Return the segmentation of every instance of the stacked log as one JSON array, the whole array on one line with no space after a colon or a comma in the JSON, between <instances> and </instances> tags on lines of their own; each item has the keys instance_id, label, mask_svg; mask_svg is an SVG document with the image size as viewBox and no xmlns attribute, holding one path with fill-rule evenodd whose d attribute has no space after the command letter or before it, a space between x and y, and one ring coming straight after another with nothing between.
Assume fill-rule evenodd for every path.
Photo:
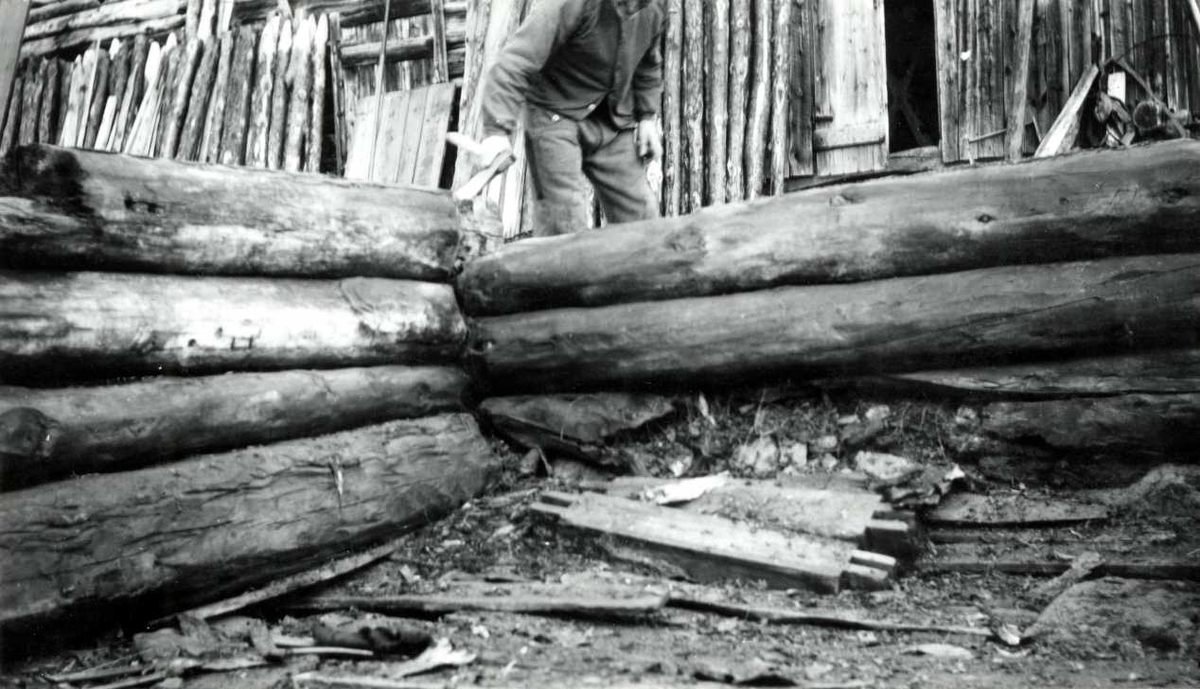
<instances>
[{"instance_id":1,"label":"stacked log","mask_svg":"<svg viewBox=\"0 0 1200 689\"><path fill-rule=\"evenodd\" d=\"M346 550L369 546L452 510L484 489L495 460L473 419L461 413L469 378L459 365L467 330L449 282L459 243L459 222L449 192L355 183L312 175L191 165L177 161L41 146L16 148L0 171L0 322L0 488L6 490L0 509L0 567L7 583L0 597L0 630L44 634L66 619L135 605L147 614L158 614L213 600L315 565Z\"/></svg>"},{"instance_id":2,"label":"stacked log","mask_svg":"<svg viewBox=\"0 0 1200 689\"><path fill-rule=\"evenodd\" d=\"M1112 152L1080 153L1041 162L942 172L825 188L623 227L509 245L468 265L458 280L459 297L474 326L469 351L475 368L498 393L733 384L792 377L806 378L950 369L1035 361L1048 370L1085 357L1131 356L1196 347L1200 306L1200 142L1179 142ZM1041 436L1041 445L1088 456L1130 450L1138 443L1162 455L1163 439L1185 424L1200 428L1200 409L1191 390L1126 387L1097 400L1019 400L983 410L983 436L1010 441ZM1127 430L1098 443L1099 430L1122 419Z\"/></svg>"}]
</instances>

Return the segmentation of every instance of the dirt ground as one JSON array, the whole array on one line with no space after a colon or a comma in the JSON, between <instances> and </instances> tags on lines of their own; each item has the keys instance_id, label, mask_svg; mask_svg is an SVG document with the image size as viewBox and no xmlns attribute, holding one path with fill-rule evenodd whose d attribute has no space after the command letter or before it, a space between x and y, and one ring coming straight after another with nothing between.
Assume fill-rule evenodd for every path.
<instances>
[{"instance_id":1,"label":"dirt ground","mask_svg":"<svg viewBox=\"0 0 1200 689\"><path fill-rule=\"evenodd\" d=\"M991 629L1006 624L1026 637L1014 647L980 635L872 631L764 623L670 608L618 620L489 613L454 613L435 620L407 622L476 655L468 664L398 681L389 662L301 657L276 666L188 677L185 687L280 687L335 686L293 679L303 672L393 680L392 686L678 686L704 683L824 687L1200 686L1200 584L1096 577L1057 592L1050 576L984 571L976 573L937 572L937 563L949 560L1069 562L1093 550L1104 560L1200 562L1200 504L1193 486L1137 496L1089 485L1086 467L1064 465L1054 481L1027 484L1018 467L990 475L954 456L954 407L929 403L757 390L741 394L677 399L675 414L623 435L600 450L595 458L614 472L700 475L728 469L733 475L781 478L798 474L835 474L847 469L850 451L845 439L870 418L884 418L862 447L899 454L943 473L960 463L969 490L1102 501L1112 506L1108 522L1021 529L927 529L921 533L921 552L889 590L822 596L799 590L769 591L753 580L701 585L681 580L655 562L633 560L604 539L581 536L531 514L529 507L543 489L570 490L577 481L606 473L581 462L541 460L497 439L506 469L488 493L447 518L412 533L396 555L323 591L369 595L449 591L460 581L529 581L566 583L583 592L606 582L782 611L834 611L875 620ZM128 631L114 630L89 646L26 660L3 676L3 686L54 686L43 675L139 662ZM796 455L770 466L746 464L745 447L765 437L782 449L802 442L809 449L803 466ZM287 633L303 633L311 621L278 605L248 612Z\"/></svg>"}]
</instances>

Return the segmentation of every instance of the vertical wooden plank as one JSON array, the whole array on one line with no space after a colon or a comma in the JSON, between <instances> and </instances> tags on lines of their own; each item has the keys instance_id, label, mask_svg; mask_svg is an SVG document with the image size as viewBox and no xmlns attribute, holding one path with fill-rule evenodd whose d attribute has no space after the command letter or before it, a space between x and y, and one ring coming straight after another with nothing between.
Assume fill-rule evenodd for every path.
<instances>
[{"instance_id":1,"label":"vertical wooden plank","mask_svg":"<svg viewBox=\"0 0 1200 689\"><path fill-rule=\"evenodd\" d=\"M687 184L683 212L690 213L697 211L703 206L704 192L704 87L705 75L704 44L705 38L702 0L684 0L684 83L688 85L684 91L683 116L684 120L683 143L687 165ZM755 0L757 6L770 0Z\"/></svg>"},{"instance_id":2,"label":"vertical wooden plank","mask_svg":"<svg viewBox=\"0 0 1200 689\"><path fill-rule=\"evenodd\" d=\"M335 12L328 14L329 28L329 42L328 46L331 96L333 126L334 160L334 175L344 175L345 164L348 141L348 124L346 120L346 101L344 73L341 61L341 36L340 13Z\"/></svg>"},{"instance_id":3,"label":"vertical wooden plank","mask_svg":"<svg viewBox=\"0 0 1200 689\"><path fill-rule=\"evenodd\" d=\"M57 99L58 104L57 113L57 122L54 128L55 134L52 143L57 143L60 139L67 115L68 105L71 95L72 78L75 61L63 59L59 61L60 68L59 89Z\"/></svg>"},{"instance_id":4,"label":"vertical wooden plank","mask_svg":"<svg viewBox=\"0 0 1200 689\"><path fill-rule=\"evenodd\" d=\"M440 181L445 159L446 148L445 135L448 130L455 94L454 84L444 83L431 86L420 137L418 159L412 184L430 187L437 187Z\"/></svg>"},{"instance_id":5,"label":"vertical wooden plank","mask_svg":"<svg viewBox=\"0 0 1200 689\"><path fill-rule=\"evenodd\" d=\"M209 42L217 35L214 31L217 11L218 0L201 0L201 5L198 17L197 36L201 41ZM206 47L216 50L218 45L214 44Z\"/></svg>"},{"instance_id":6,"label":"vertical wooden plank","mask_svg":"<svg viewBox=\"0 0 1200 689\"><path fill-rule=\"evenodd\" d=\"M59 81L59 60L51 55L43 61L44 72L42 80L42 87L39 106L39 119L37 141L45 143L51 143L55 141L55 129L58 119L58 95L60 90Z\"/></svg>"},{"instance_id":7,"label":"vertical wooden plank","mask_svg":"<svg viewBox=\"0 0 1200 689\"><path fill-rule=\"evenodd\" d=\"M329 34L327 15L322 15L317 22L313 42L311 65L312 78L311 109L309 120L310 131L307 137L304 170L310 172L320 172L325 135L325 112L327 49Z\"/></svg>"},{"instance_id":8,"label":"vertical wooden plank","mask_svg":"<svg viewBox=\"0 0 1200 689\"><path fill-rule=\"evenodd\" d=\"M743 162L747 108L747 84L751 51L750 3L734 0L730 7L730 39L728 89L728 119L725 169L726 197L730 202L744 199L745 191Z\"/></svg>"},{"instance_id":9,"label":"vertical wooden plank","mask_svg":"<svg viewBox=\"0 0 1200 689\"><path fill-rule=\"evenodd\" d=\"M276 13L268 17L259 38L254 76L255 85L251 98L246 145L246 165L252 167L267 167L267 160L271 105L276 66L275 60L278 50L280 26L283 21L281 16Z\"/></svg>"},{"instance_id":10,"label":"vertical wooden plank","mask_svg":"<svg viewBox=\"0 0 1200 689\"><path fill-rule=\"evenodd\" d=\"M784 194L788 170L788 126L790 122L789 103L789 92L793 54L791 50L791 15L793 0L776 0L774 9L775 15L773 30L772 89L770 155L771 190L774 195ZM879 25L881 48L883 40L882 33L884 23L880 20ZM882 21L882 8L879 16Z\"/></svg>"},{"instance_id":11,"label":"vertical wooden plank","mask_svg":"<svg viewBox=\"0 0 1200 689\"><path fill-rule=\"evenodd\" d=\"M432 62L431 83L440 83L449 81L449 70L446 31L446 24L444 4L445 0L430 0L430 8L432 43Z\"/></svg>"},{"instance_id":12,"label":"vertical wooden plank","mask_svg":"<svg viewBox=\"0 0 1200 689\"><path fill-rule=\"evenodd\" d=\"M176 158L180 136L186 120L190 95L205 43L198 38L190 38L184 48L181 58L178 78L174 87L168 121L164 130L164 140L161 155L168 158Z\"/></svg>"},{"instance_id":13,"label":"vertical wooden plank","mask_svg":"<svg viewBox=\"0 0 1200 689\"><path fill-rule=\"evenodd\" d=\"M433 86L423 86L410 91L399 146L395 176L395 181L401 184L412 185L415 177L426 111ZM384 126L391 126L390 122Z\"/></svg>"},{"instance_id":14,"label":"vertical wooden plank","mask_svg":"<svg viewBox=\"0 0 1200 689\"><path fill-rule=\"evenodd\" d=\"M751 74L751 86L744 153L745 198L754 199L762 194L764 174L764 149L769 127L770 100L772 17L772 0L753 0L754 8L753 35L753 52ZM692 87L697 83L689 77L686 82ZM821 0L825 3L835 0ZM688 115L685 111L685 120Z\"/></svg>"},{"instance_id":15,"label":"vertical wooden plank","mask_svg":"<svg viewBox=\"0 0 1200 689\"><path fill-rule=\"evenodd\" d=\"M288 115L291 55L293 46L294 35L292 23L285 19L280 22L277 47L274 59L274 73L271 100L270 121L267 137L267 149L266 164L268 168L275 170L282 169L284 145Z\"/></svg>"},{"instance_id":16,"label":"vertical wooden plank","mask_svg":"<svg viewBox=\"0 0 1200 689\"><path fill-rule=\"evenodd\" d=\"M294 39L289 67L292 88L288 103L288 116L284 145L283 168L288 171L297 172L301 170L304 142L309 130L308 121L310 116L309 99L312 84L311 57L315 32L315 20L309 16L302 24Z\"/></svg>"},{"instance_id":17,"label":"vertical wooden plank","mask_svg":"<svg viewBox=\"0 0 1200 689\"><path fill-rule=\"evenodd\" d=\"M393 153L399 149L400 139L403 135L408 101L411 91L400 91L384 94L382 106L378 109L381 125L376 129L374 122L376 112L374 96L360 100L357 130L362 130L365 135L361 139L364 143L361 154L364 170L368 174L360 179L369 179L377 183L396 183L396 176L398 172L398 159ZM370 152L372 145L376 148L372 166ZM372 134L379 130L372 143Z\"/></svg>"},{"instance_id":18,"label":"vertical wooden plank","mask_svg":"<svg viewBox=\"0 0 1200 689\"><path fill-rule=\"evenodd\" d=\"M114 50L119 50L119 42L114 38L109 50L105 50L101 47L97 48L97 58L96 69L93 79L92 93L88 110L87 124L82 146L89 149L94 148L108 95L110 66L114 55Z\"/></svg>"},{"instance_id":19,"label":"vertical wooden plank","mask_svg":"<svg viewBox=\"0 0 1200 689\"><path fill-rule=\"evenodd\" d=\"M1012 162L1021 159L1023 150L1030 60L1033 45L1033 23L1035 0L1018 0L1018 22L1015 59L1013 71L1012 91L1008 113L1007 159Z\"/></svg>"},{"instance_id":20,"label":"vertical wooden plank","mask_svg":"<svg viewBox=\"0 0 1200 689\"><path fill-rule=\"evenodd\" d=\"M662 112L664 143L663 168L663 214L668 217L678 215L681 211L682 189L682 123L681 92L683 61L683 0L667 0L666 28L663 39L664 81ZM739 199L743 195L739 189ZM736 163L741 164L740 158Z\"/></svg>"},{"instance_id":21,"label":"vertical wooden plank","mask_svg":"<svg viewBox=\"0 0 1200 689\"><path fill-rule=\"evenodd\" d=\"M220 157L220 145L228 92L228 83L232 69L233 57L236 46L236 35L229 31L224 31L219 34L219 54L217 60L217 74L214 80L205 121L204 130L196 160L208 163L218 162Z\"/></svg>"},{"instance_id":22,"label":"vertical wooden plank","mask_svg":"<svg viewBox=\"0 0 1200 689\"><path fill-rule=\"evenodd\" d=\"M0 105L10 102L10 94L14 92L14 84L17 73L21 42L31 4L30 0L0 0ZM7 118L0 125L6 126ZM15 112L13 108L8 109Z\"/></svg>"},{"instance_id":23,"label":"vertical wooden plank","mask_svg":"<svg viewBox=\"0 0 1200 689\"><path fill-rule=\"evenodd\" d=\"M959 94L958 81L960 58L958 43L956 0L935 0L934 6L935 18L937 81L939 109L939 127L941 139L939 144L943 162L952 163L960 159L959 150L959 113L958 102Z\"/></svg>"},{"instance_id":24,"label":"vertical wooden plank","mask_svg":"<svg viewBox=\"0 0 1200 689\"><path fill-rule=\"evenodd\" d=\"M167 137L167 131L170 126L170 113L174 100L174 94L185 70L184 64L186 56L186 44L179 44L175 49L168 51L167 55L165 76L162 89L159 98L159 111L155 127L155 132L151 154L160 157L165 157L164 148Z\"/></svg>"},{"instance_id":25,"label":"vertical wooden plank","mask_svg":"<svg viewBox=\"0 0 1200 689\"><path fill-rule=\"evenodd\" d=\"M23 91L23 76L14 68L13 73L15 77L9 84L10 91L7 104L4 125L0 132L0 158L15 146L20 123L21 99Z\"/></svg>"},{"instance_id":26,"label":"vertical wooden plank","mask_svg":"<svg viewBox=\"0 0 1200 689\"><path fill-rule=\"evenodd\" d=\"M245 146L250 97L250 86L258 37L254 27L249 24L239 27L229 79L228 92L224 109L220 150L220 163L226 165L243 165L245 158Z\"/></svg>"},{"instance_id":27,"label":"vertical wooden plank","mask_svg":"<svg viewBox=\"0 0 1200 689\"><path fill-rule=\"evenodd\" d=\"M220 50L219 44L210 37L208 40L198 39L204 44L203 55L194 77L188 105L186 110L187 114L182 127L176 157L181 160L192 161L197 160L200 145L203 135L204 125L207 120L209 102L213 95L213 84L216 74Z\"/></svg>"},{"instance_id":28,"label":"vertical wooden plank","mask_svg":"<svg viewBox=\"0 0 1200 689\"><path fill-rule=\"evenodd\" d=\"M812 27L814 18L813 10L814 0L794 0L791 25L789 29L792 59L789 96L791 117L789 127L789 173L793 176L806 176L814 174L814 155L812 143L814 106L812 75L813 71Z\"/></svg>"},{"instance_id":29,"label":"vertical wooden plank","mask_svg":"<svg viewBox=\"0 0 1200 689\"><path fill-rule=\"evenodd\" d=\"M40 88L39 79L42 75L42 60L38 57L26 61L22 79L22 90L20 94L21 122L17 137L17 145L29 145L36 141L39 120Z\"/></svg>"},{"instance_id":30,"label":"vertical wooden plank","mask_svg":"<svg viewBox=\"0 0 1200 689\"><path fill-rule=\"evenodd\" d=\"M730 0L708 0L705 4L708 11L707 76L705 97L707 114L705 142L706 146L707 184L706 201L711 204L725 202L726 140L728 129L727 111L728 99L729 17Z\"/></svg>"},{"instance_id":31,"label":"vertical wooden plank","mask_svg":"<svg viewBox=\"0 0 1200 689\"><path fill-rule=\"evenodd\" d=\"M112 113L108 112L110 105L106 104L104 116L95 146L99 150L109 150L113 137L113 129L117 124L120 108L124 101L124 95L127 87L133 46L133 41L117 42L117 47L111 58L109 86L109 101L112 105Z\"/></svg>"}]
</instances>

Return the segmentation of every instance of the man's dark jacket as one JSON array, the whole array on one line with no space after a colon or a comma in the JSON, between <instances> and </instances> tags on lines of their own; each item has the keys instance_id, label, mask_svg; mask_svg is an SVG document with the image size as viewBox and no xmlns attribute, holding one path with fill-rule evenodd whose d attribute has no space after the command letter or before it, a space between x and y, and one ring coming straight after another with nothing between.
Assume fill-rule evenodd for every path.
<instances>
[{"instance_id":1,"label":"man's dark jacket","mask_svg":"<svg viewBox=\"0 0 1200 689\"><path fill-rule=\"evenodd\" d=\"M664 0L537 0L531 14L506 43L484 81L482 110L484 136L510 134L517 128L526 102L575 120L583 120L598 108L605 107L617 128L627 128L658 112L662 89L660 40L665 24Z\"/></svg>"}]
</instances>

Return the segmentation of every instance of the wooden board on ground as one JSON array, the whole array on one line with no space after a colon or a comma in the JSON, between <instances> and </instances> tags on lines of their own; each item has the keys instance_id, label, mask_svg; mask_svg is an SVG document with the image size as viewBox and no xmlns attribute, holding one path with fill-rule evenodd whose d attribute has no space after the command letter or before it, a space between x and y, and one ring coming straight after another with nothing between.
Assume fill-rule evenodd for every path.
<instances>
[{"instance_id":1,"label":"wooden board on ground","mask_svg":"<svg viewBox=\"0 0 1200 689\"><path fill-rule=\"evenodd\" d=\"M0 386L0 475L0 481L6 489L72 475L133 469L191 455L321 434L394 419L419 417L459 410L469 379L457 368L382 366L367 368L227 374L189 378L150 378L132 383L86 387L31 389ZM19 437L38 441L20 443Z\"/></svg>"},{"instance_id":2,"label":"wooden board on ground","mask_svg":"<svg viewBox=\"0 0 1200 689\"><path fill-rule=\"evenodd\" d=\"M389 184L414 184L420 186L436 186L440 179L446 152L444 137L448 130L455 90L453 83L441 83L384 94L379 132L374 158L375 163L373 175L367 170L371 160L372 136L375 131L376 96L363 97L357 105L346 166L346 178Z\"/></svg>"},{"instance_id":3,"label":"wooden board on ground","mask_svg":"<svg viewBox=\"0 0 1200 689\"><path fill-rule=\"evenodd\" d=\"M1059 498L1032 497L1021 494L997 494L989 495L965 493L957 493L949 496L934 510L925 516L925 522L936 525L958 524L962 525L1017 526L1046 525L1099 521L1108 519L1108 510L1105 506L1077 502Z\"/></svg>"},{"instance_id":4,"label":"wooden board on ground","mask_svg":"<svg viewBox=\"0 0 1200 689\"><path fill-rule=\"evenodd\" d=\"M750 527L719 516L690 513L620 498L593 494L546 493L532 509L537 513L556 519L564 525L591 533L605 535L647 551L682 568L697 580L710 581L733 579L761 580L776 588L804 587L821 593L835 593L845 584L858 587L887 586L895 560L857 550L851 544L836 540Z\"/></svg>"},{"instance_id":5,"label":"wooden board on ground","mask_svg":"<svg viewBox=\"0 0 1200 689\"><path fill-rule=\"evenodd\" d=\"M359 430L202 457L135 472L85 477L12 493L0 502L0 565L6 584L0 591L0 626L7 634L19 628L36 636L47 631L47 623L75 620L97 608L128 611L131 606L162 606L164 613L215 600L314 566L353 548L374 544L451 511L483 490L497 462L470 415L453 414L367 427Z\"/></svg>"}]
</instances>

